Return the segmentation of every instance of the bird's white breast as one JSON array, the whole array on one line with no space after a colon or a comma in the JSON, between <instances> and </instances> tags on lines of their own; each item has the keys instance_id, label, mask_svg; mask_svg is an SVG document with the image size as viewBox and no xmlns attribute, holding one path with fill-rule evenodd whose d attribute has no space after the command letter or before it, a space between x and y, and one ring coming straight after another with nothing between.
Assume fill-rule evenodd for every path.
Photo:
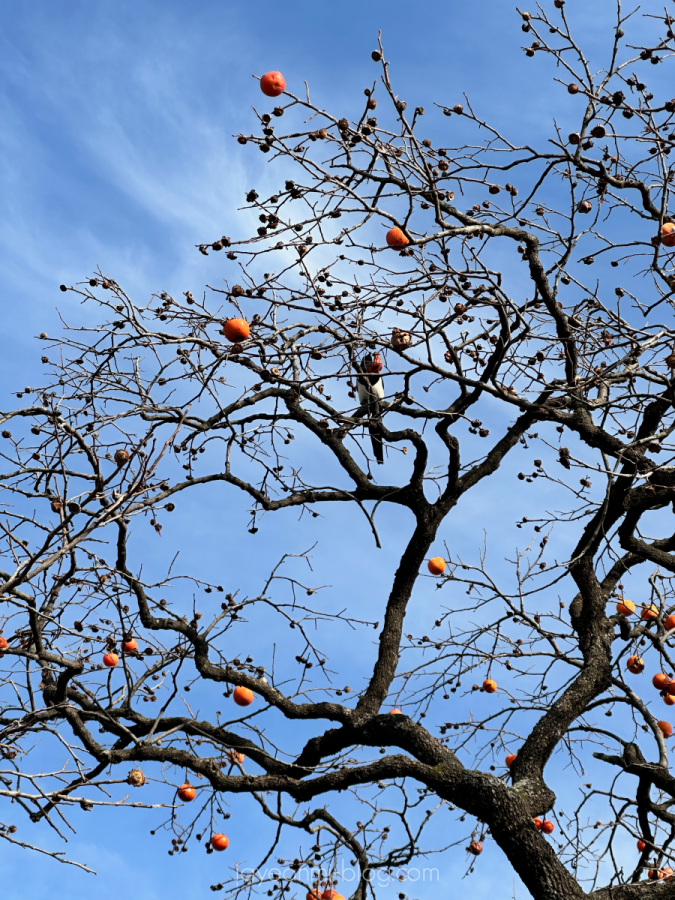
<instances>
[{"instance_id":1,"label":"bird's white breast","mask_svg":"<svg viewBox=\"0 0 675 900\"><path fill-rule=\"evenodd\" d=\"M357 386L359 402L362 404L368 403L372 400L382 400L384 396L383 381L380 377L375 384L371 384L370 381L364 378L358 380Z\"/></svg>"}]
</instances>

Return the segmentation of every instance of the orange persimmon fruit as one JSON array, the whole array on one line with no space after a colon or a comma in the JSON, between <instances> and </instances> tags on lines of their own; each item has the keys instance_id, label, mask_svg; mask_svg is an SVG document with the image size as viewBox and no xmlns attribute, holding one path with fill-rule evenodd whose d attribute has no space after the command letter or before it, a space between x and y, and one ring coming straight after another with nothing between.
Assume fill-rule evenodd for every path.
<instances>
[{"instance_id":1,"label":"orange persimmon fruit","mask_svg":"<svg viewBox=\"0 0 675 900\"><path fill-rule=\"evenodd\" d=\"M645 666L643 658L634 655L630 656L627 662L627 668L631 673L636 674L641 674L643 671Z\"/></svg>"},{"instance_id":2,"label":"orange persimmon fruit","mask_svg":"<svg viewBox=\"0 0 675 900\"><path fill-rule=\"evenodd\" d=\"M213 849L217 851L222 851L226 849L229 845L229 838L221 833L216 833L211 836L210 842Z\"/></svg>"},{"instance_id":3,"label":"orange persimmon fruit","mask_svg":"<svg viewBox=\"0 0 675 900\"><path fill-rule=\"evenodd\" d=\"M233 343L238 343L249 338L250 332L250 328L248 322L242 318L234 318L226 321L223 326L223 333L226 338Z\"/></svg>"},{"instance_id":4,"label":"orange persimmon fruit","mask_svg":"<svg viewBox=\"0 0 675 900\"><path fill-rule=\"evenodd\" d=\"M400 228L394 227L387 232L386 237L386 242L388 246L396 249L404 247L410 243L408 239Z\"/></svg>"},{"instance_id":5,"label":"orange persimmon fruit","mask_svg":"<svg viewBox=\"0 0 675 900\"><path fill-rule=\"evenodd\" d=\"M254 693L249 689L245 687L237 686L233 693L233 698L235 703L240 706L248 706L254 701Z\"/></svg>"},{"instance_id":6,"label":"orange persimmon fruit","mask_svg":"<svg viewBox=\"0 0 675 900\"><path fill-rule=\"evenodd\" d=\"M188 782L183 783L177 791L178 796L182 801L186 802L190 802L195 799L196 795L196 789Z\"/></svg>"},{"instance_id":7,"label":"orange persimmon fruit","mask_svg":"<svg viewBox=\"0 0 675 900\"><path fill-rule=\"evenodd\" d=\"M280 96L285 90L286 86L286 82L282 74L278 71L271 71L263 75L260 79L260 89L266 96L273 97Z\"/></svg>"},{"instance_id":8,"label":"orange persimmon fruit","mask_svg":"<svg viewBox=\"0 0 675 900\"><path fill-rule=\"evenodd\" d=\"M441 575L444 573L446 566L445 560L440 557L436 557L428 560L428 568L429 572L433 575Z\"/></svg>"},{"instance_id":9,"label":"orange persimmon fruit","mask_svg":"<svg viewBox=\"0 0 675 900\"><path fill-rule=\"evenodd\" d=\"M661 233L661 239L665 247L675 247L675 224L671 223L666 223L662 226Z\"/></svg>"},{"instance_id":10,"label":"orange persimmon fruit","mask_svg":"<svg viewBox=\"0 0 675 900\"><path fill-rule=\"evenodd\" d=\"M634 602L628 599L625 599L617 604L616 608L618 613L625 616L631 616L635 611L635 606Z\"/></svg>"}]
</instances>

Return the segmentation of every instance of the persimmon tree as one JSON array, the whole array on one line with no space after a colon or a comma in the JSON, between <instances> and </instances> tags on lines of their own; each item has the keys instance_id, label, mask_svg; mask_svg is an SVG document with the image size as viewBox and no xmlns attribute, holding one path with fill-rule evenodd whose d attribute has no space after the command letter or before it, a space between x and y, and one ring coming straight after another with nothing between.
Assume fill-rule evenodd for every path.
<instances>
[{"instance_id":1,"label":"persimmon tree","mask_svg":"<svg viewBox=\"0 0 675 900\"><path fill-rule=\"evenodd\" d=\"M675 100L649 91L651 65L671 65L674 20L653 8L650 45L631 45L632 18L617 4L603 60L588 60L570 30L563 0L520 14L533 66L552 66L564 116L575 116L572 134L552 121L541 144L523 144L489 124L468 97L438 97L428 110L399 99L382 45L372 53L378 72L355 118L324 110L305 92L286 91L264 107L237 140L266 154L280 184L269 198L251 188L245 200L261 224L252 235L209 237L198 251L221 254L225 280L200 292L135 298L103 272L63 289L90 307L88 321L65 321L60 337L41 335L45 381L2 417L2 798L10 800L0 837L32 847L17 812L54 826L97 805L134 803L148 776L164 784L172 856L192 845L221 850L227 797L242 793L276 834L268 855L212 887L227 895L341 890L337 863L345 853L359 873L349 890L359 900L378 888L372 873L392 873L406 897L405 865L430 853L461 854L469 873L499 848L534 898L674 898L675 783L668 757L675 595L673 416L675 246L670 209ZM341 602L339 614L327 611L293 546L250 598L176 566L157 577L134 535L148 524L167 541L185 493L207 487L225 498L241 491L248 498L252 542L263 539L266 519L282 510L327 516L341 503L379 547L378 522L392 503L405 515L407 539L382 610ZM472 558L461 558L452 538L465 523L463 510L487 481L493 496L514 495L513 555L508 566L490 556L491 517L486 517ZM338 624L377 631L358 683L341 688L340 662L322 652L322 633ZM255 647L254 615L289 634L274 660L233 655L232 647ZM215 712L202 718L185 706L183 690L196 682ZM434 582L435 619L414 615L416 596ZM569 776L595 772L579 802L569 789ZM263 864L280 854L288 869L265 875ZM434 146L424 129L433 116L443 139ZM302 750L283 746L296 729ZM287 836L302 855L284 857Z\"/></svg>"}]
</instances>

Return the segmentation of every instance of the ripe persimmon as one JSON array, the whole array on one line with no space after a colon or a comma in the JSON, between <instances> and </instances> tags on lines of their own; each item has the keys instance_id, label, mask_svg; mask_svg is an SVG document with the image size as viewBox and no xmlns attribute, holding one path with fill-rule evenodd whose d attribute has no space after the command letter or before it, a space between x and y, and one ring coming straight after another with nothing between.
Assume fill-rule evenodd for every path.
<instances>
[{"instance_id":1,"label":"ripe persimmon","mask_svg":"<svg viewBox=\"0 0 675 900\"><path fill-rule=\"evenodd\" d=\"M628 599L624 599L618 603L616 607L618 613L625 616L631 616L635 611L635 606L634 602Z\"/></svg>"},{"instance_id":2,"label":"ripe persimmon","mask_svg":"<svg viewBox=\"0 0 675 900\"><path fill-rule=\"evenodd\" d=\"M533 817L533 822L537 830L541 830L543 822L542 821L539 817L535 817L534 819Z\"/></svg>"},{"instance_id":3,"label":"ripe persimmon","mask_svg":"<svg viewBox=\"0 0 675 900\"><path fill-rule=\"evenodd\" d=\"M248 706L254 701L254 694L249 688L238 686L234 689L233 698L235 703L240 706Z\"/></svg>"},{"instance_id":4,"label":"ripe persimmon","mask_svg":"<svg viewBox=\"0 0 675 900\"><path fill-rule=\"evenodd\" d=\"M428 568L429 572L433 575L441 575L444 573L446 566L445 560L440 557L436 557L428 560Z\"/></svg>"},{"instance_id":5,"label":"ripe persimmon","mask_svg":"<svg viewBox=\"0 0 675 900\"><path fill-rule=\"evenodd\" d=\"M190 802L195 799L196 795L196 789L188 782L183 783L177 791L178 796L182 801L186 802Z\"/></svg>"},{"instance_id":6,"label":"ripe persimmon","mask_svg":"<svg viewBox=\"0 0 675 900\"><path fill-rule=\"evenodd\" d=\"M675 695L675 681L672 681L666 686L665 691L670 695Z\"/></svg>"},{"instance_id":7,"label":"ripe persimmon","mask_svg":"<svg viewBox=\"0 0 675 900\"><path fill-rule=\"evenodd\" d=\"M497 691L497 683L493 679L489 678L483 682L483 690L487 693L491 694Z\"/></svg>"},{"instance_id":8,"label":"ripe persimmon","mask_svg":"<svg viewBox=\"0 0 675 900\"><path fill-rule=\"evenodd\" d=\"M645 621L649 621L657 618L659 610L653 603L650 606L643 608L641 615L641 620Z\"/></svg>"},{"instance_id":9,"label":"ripe persimmon","mask_svg":"<svg viewBox=\"0 0 675 900\"><path fill-rule=\"evenodd\" d=\"M231 763L236 764L243 764L245 758L244 754L234 750L230 750L228 754L229 759Z\"/></svg>"},{"instance_id":10,"label":"ripe persimmon","mask_svg":"<svg viewBox=\"0 0 675 900\"><path fill-rule=\"evenodd\" d=\"M652 682L653 686L659 690L662 690L668 686L671 680L666 674L661 672L653 676Z\"/></svg>"},{"instance_id":11,"label":"ripe persimmon","mask_svg":"<svg viewBox=\"0 0 675 900\"><path fill-rule=\"evenodd\" d=\"M217 851L222 851L226 849L229 845L229 838L221 833L216 833L211 836L210 842L213 849Z\"/></svg>"},{"instance_id":12,"label":"ripe persimmon","mask_svg":"<svg viewBox=\"0 0 675 900\"><path fill-rule=\"evenodd\" d=\"M401 248L409 244L409 240L400 228L395 227L387 231L386 238L387 245L395 249Z\"/></svg>"},{"instance_id":13,"label":"ripe persimmon","mask_svg":"<svg viewBox=\"0 0 675 900\"><path fill-rule=\"evenodd\" d=\"M314 890L316 891L311 891L306 894L306 900L321 900L321 894L320 890Z\"/></svg>"},{"instance_id":14,"label":"ripe persimmon","mask_svg":"<svg viewBox=\"0 0 675 900\"><path fill-rule=\"evenodd\" d=\"M542 824L541 831L547 834L551 834L555 829L554 823L550 820L545 819Z\"/></svg>"},{"instance_id":15,"label":"ripe persimmon","mask_svg":"<svg viewBox=\"0 0 675 900\"><path fill-rule=\"evenodd\" d=\"M637 843L637 847L640 852L644 851L646 847L646 843L642 840L638 839Z\"/></svg>"},{"instance_id":16,"label":"ripe persimmon","mask_svg":"<svg viewBox=\"0 0 675 900\"><path fill-rule=\"evenodd\" d=\"M7 649L9 645L7 640L4 636L0 636L0 651Z\"/></svg>"},{"instance_id":17,"label":"ripe persimmon","mask_svg":"<svg viewBox=\"0 0 675 900\"><path fill-rule=\"evenodd\" d=\"M117 653L109 652L103 655L103 665L107 667L113 667L117 666L119 661L119 657Z\"/></svg>"},{"instance_id":18,"label":"ripe persimmon","mask_svg":"<svg viewBox=\"0 0 675 900\"><path fill-rule=\"evenodd\" d=\"M675 629L675 615L670 614L665 620L664 623L664 628L668 631Z\"/></svg>"},{"instance_id":19,"label":"ripe persimmon","mask_svg":"<svg viewBox=\"0 0 675 900\"><path fill-rule=\"evenodd\" d=\"M397 708L393 708L395 709L390 710L388 714L394 714L401 715L403 714L401 710Z\"/></svg>"},{"instance_id":20,"label":"ripe persimmon","mask_svg":"<svg viewBox=\"0 0 675 900\"><path fill-rule=\"evenodd\" d=\"M277 71L271 71L263 75L260 80L260 88L264 95L271 97L276 97L281 95L285 90L286 86L286 82L282 74Z\"/></svg>"},{"instance_id":21,"label":"ripe persimmon","mask_svg":"<svg viewBox=\"0 0 675 900\"><path fill-rule=\"evenodd\" d=\"M138 644L136 640L132 638L132 639L122 642L122 649L124 653L133 653L138 651Z\"/></svg>"},{"instance_id":22,"label":"ripe persimmon","mask_svg":"<svg viewBox=\"0 0 675 900\"><path fill-rule=\"evenodd\" d=\"M627 668L631 673L636 674L641 674L645 668L644 659L634 655L630 656L627 662Z\"/></svg>"},{"instance_id":23,"label":"ripe persimmon","mask_svg":"<svg viewBox=\"0 0 675 900\"><path fill-rule=\"evenodd\" d=\"M656 723L658 727L664 736L664 737L668 738L672 736L673 731L672 726L669 722L665 721L660 721Z\"/></svg>"},{"instance_id":24,"label":"ripe persimmon","mask_svg":"<svg viewBox=\"0 0 675 900\"><path fill-rule=\"evenodd\" d=\"M336 891L328 887L322 894L322 900L346 900L343 896Z\"/></svg>"},{"instance_id":25,"label":"ripe persimmon","mask_svg":"<svg viewBox=\"0 0 675 900\"><path fill-rule=\"evenodd\" d=\"M507 767L510 768L513 763L516 759L517 758L517 754L508 754L505 761Z\"/></svg>"},{"instance_id":26,"label":"ripe persimmon","mask_svg":"<svg viewBox=\"0 0 675 900\"><path fill-rule=\"evenodd\" d=\"M242 318L234 318L226 321L223 327L223 333L226 338L233 343L238 343L248 338L250 334L250 328L247 321Z\"/></svg>"},{"instance_id":27,"label":"ripe persimmon","mask_svg":"<svg viewBox=\"0 0 675 900\"><path fill-rule=\"evenodd\" d=\"M671 223L664 223L661 230L661 239L663 244L668 248L675 246L675 224Z\"/></svg>"},{"instance_id":28,"label":"ripe persimmon","mask_svg":"<svg viewBox=\"0 0 675 900\"><path fill-rule=\"evenodd\" d=\"M664 702L668 705L675 705L675 696L672 695L668 693L665 693L663 697Z\"/></svg>"}]
</instances>

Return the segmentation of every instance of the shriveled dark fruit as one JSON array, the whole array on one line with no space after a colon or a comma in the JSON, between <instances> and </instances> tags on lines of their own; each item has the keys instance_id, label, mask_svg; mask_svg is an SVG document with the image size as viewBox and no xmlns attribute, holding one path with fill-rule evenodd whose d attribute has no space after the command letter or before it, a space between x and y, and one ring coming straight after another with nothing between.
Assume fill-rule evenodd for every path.
<instances>
[{"instance_id":1,"label":"shriveled dark fruit","mask_svg":"<svg viewBox=\"0 0 675 900\"><path fill-rule=\"evenodd\" d=\"M144 773L139 769L132 769L129 773L127 777L127 783L135 787L140 787L144 785L146 780Z\"/></svg>"},{"instance_id":2,"label":"shriveled dark fruit","mask_svg":"<svg viewBox=\"0 0 675 900\"><path fill-rule=\"evenodd\" d=\"M122 448L121 448L116 451L114 456L114 460L119 469L121 467L127 463L130 457L128 451Z\"/></svg>"}]
</instances>

